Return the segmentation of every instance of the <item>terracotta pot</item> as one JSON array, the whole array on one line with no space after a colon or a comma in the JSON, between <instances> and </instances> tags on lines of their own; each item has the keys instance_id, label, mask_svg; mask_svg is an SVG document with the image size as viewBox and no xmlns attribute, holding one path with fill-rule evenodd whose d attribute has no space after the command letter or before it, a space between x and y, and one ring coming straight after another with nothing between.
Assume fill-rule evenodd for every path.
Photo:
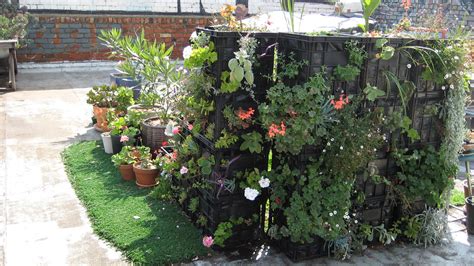
<instances>
[{"instance_id":1,"label":"terracotta pot","mask_svg":"<svg viewBox=\"0 0 474 266\"><path fill-rule=\"evenodd\" d=\"M134 180L135 178L135 174L133 169L133 165L129 164L131 165L120 165L118 169L119 169L120 172L123 179L127 181Z\"/></svg>"},{"instance_id":2,"label":"terracotta pot","mask_svg":"<svg viewBox=\"0 0 474 266\"><path fill-rule=\"evenodd\" d=\"M109 108L103 107L98 107L94 105L93 108L93 113L96 120L97 121L95 125L94 124L95 129L102 132L106 132L110 131L107 124L107 113Z\"/></svg>"},{"instance_id":3,"label":"terracotta pot","mask_svg":"<svg viewBox=\"0 0 474 266\"><path fill-rule=\"evenodd\" d=\"M152 187L156 185L157 184L156 179L158 177L159 171L158 169L142 169L139 164L139 163L133 165L133 170L135 174L136 180L136 184L140 187Z\"/></svg>"}]
</instances>

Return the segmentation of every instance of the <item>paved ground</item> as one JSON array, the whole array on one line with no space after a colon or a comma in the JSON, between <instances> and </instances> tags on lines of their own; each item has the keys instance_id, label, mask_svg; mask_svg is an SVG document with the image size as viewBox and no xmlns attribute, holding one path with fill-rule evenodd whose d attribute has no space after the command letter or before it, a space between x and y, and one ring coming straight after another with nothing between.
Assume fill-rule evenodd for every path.
<instances>
[{"instance_id":1,"label":"paved ground","mask_svg":"<svg viewBox=\"0 0 474 266\"><path fill-rule=\"evenodd\" d=\"M68 181L61 161L60 154L64 147L76 141L98 138L98 134L89 127L91 108L85 102L85 94L90 86L108 82L108 71L92 71L80 73L59 73L19 74L19 91L0 95L0 262L9 265L121 265L126 263L121 259L121 255L94 235L84 209L76 197ZM344 263L329 259L318 259L305 264L350 264L367 265L390 264L423 264L474 265L474 237L468 237L462 225L458 222L451 222L452 240L450 244L425 249L408 246L401 246L368 250L364 256L356 256ZM227 257L223 254L208 261L199 261L192 263L197 265L220 264L238 264L283 265L292 263L284 256L267 247L261 247L255 251L251 259L236 259ZM453 210L452 220L463 214Z\"/></svg>"}]
</instances>

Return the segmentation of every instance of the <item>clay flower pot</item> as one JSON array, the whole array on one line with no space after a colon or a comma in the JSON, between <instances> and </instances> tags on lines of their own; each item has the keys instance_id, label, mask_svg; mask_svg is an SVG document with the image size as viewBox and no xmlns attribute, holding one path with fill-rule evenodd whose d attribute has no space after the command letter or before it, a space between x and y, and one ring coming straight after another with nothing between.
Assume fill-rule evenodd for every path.
<instances>
[{"instance_id":1,"label":"clay flower pot","mask_svg":"<svg viewBox=\"0 0 474 266\"><path fill-rule=\"evenodd\" d=\"M93 113L96 120L97 121L94 127L97 131L103 132L107 132L111 130L108 127L107 120L107 116L108 108L98 107L94 105L93 108Z\"/></svg>"},{"instance_id":2,"label":"clay flower pot","mask_svg":"<svg viewBox=\"0 0 474 266\"><path fill-rule=\"evenodd\" d=\"M129 164L131 165L120 165L118 169L121 174L122 178L127 181L134 180L135 178L135 174L133 169L133 165Z\"/></svg>"},{"instance_id":3,"label":"clay flower pot","mask_svg":"<svg viewBox=\"0 0 474 266\"><path fill-rule=\"evenodd\" d=\"M141 168L139 163L133 165L133 170L135 174L136 180L136 184L140 187L152 187L156 185L157 184L156 179L157 178L159 174L159 170L157 169L143 169Z\"/></svg>"}]
</instances>

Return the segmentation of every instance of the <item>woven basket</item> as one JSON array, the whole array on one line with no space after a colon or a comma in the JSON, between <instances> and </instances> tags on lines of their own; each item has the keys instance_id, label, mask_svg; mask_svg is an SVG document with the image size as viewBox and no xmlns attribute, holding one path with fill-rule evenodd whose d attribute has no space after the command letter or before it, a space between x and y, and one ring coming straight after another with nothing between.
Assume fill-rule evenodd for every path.
<instances>
[{"instance_id":1,"label":"woven basket","mask_svg":"<svg viewBox=\"0 0 474 266\"><path fill-rule=\"evenodd\" d=\"M142 137L143 145L149 147L151 150L153 152L160 149L161 146L164 141L168 141L169 137L165 135L165 133L166 125L162 125L154 126L150 125L149 122L155 120L159 119L159 117L150 117L152 118L145 119L142 123L141 125L142 129Z\"/></svg>"},{"instance_id":2,"label":"woven basket","mask_svg":"<svg viewBox=\"0 0 474 266\"><path fill-rule=\"evenodd\" d=\"M127 111L134 110L146 112L144 117L145 119L154 117L158 115L160 107L158 106L147 106L139 104L136 105L128 106Z\"/></svg>"}]
</instances>

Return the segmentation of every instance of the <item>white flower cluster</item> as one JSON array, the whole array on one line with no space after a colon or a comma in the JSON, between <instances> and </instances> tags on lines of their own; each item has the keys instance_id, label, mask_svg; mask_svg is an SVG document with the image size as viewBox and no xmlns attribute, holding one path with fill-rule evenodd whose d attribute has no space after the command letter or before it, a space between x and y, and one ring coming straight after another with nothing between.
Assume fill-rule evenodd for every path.
<instances>
[{"instance_id":1,"label":"white flower cluster","mask_svg":"<svg viewBox=\"0 0 474 266\"><path fill-rule=\"evenodd\" d=\"M246 189L245 187L244 194L245 198L252 201L255 200L256 197L259 196L260 192L258 190L248 187ZM261 188L268 188L270 185L270 181L269 179L262 176L258 182Z\"/></svg>"}]
</instances>

